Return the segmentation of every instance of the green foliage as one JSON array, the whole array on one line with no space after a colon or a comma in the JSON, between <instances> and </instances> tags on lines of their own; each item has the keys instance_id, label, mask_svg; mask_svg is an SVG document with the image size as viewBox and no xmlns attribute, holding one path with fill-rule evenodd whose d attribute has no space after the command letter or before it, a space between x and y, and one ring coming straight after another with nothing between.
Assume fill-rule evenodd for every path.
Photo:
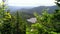
<instances>
[{"instance_id":1,"label":"green foliage","mask_svg":"<svg viewBox=\"0 0 60 34\"><path fill-rule=\"evenodd\" d=\"M57 34L57 31L58 33L60 32L60 29L59 28L60 28L60 25L59 24L60 24L60 18L59 17L60 17L60 10L57 10L53 14L49 14L47 12L42 13L42 16L38 16L38 17L36 16L37 17L37 23L41 23L39 25L42 26L40 27L41 29L43 30L41 34L45 34L44 32L47 32L49 34L49 31L51 34ZM38 25L35 25L38 28ZM42 29L41 27L43 27ZM35 14L36 15L36 14ZM39 17L40 17L40 18ZM40 30L41 31L41 30ZM45 31L44 30L45 30ZM44 32L43 31L44 31Z\"/></svg>"},{"instance_id":2,"label":"green foliage","mask_svg":"<svg viewBox=\"0 0 60 34\"><path fill-rule=\"evenodd\" d=\"M26 23L25 18L23 21L19 14L17 11L15 16L14 16L10 14L9 9L8 11L4 11L7 9L3 7L5 7L4 1L5 2L4 0L3 0L2 5L0 7L0 34L24 34L26 29L25 30L26 25L25 27Z\"/></svg>"},{"instance_id":3,"label":"green foliage","mask_svg":"<svg viewBox=\"0 0 60 34\"><path fill-rule=\"evenodd\" d=\"M34 29L37 29L38 34L56 34L60 33L60 28L59 30L60 26L60 17L59 19L60 15L60 10L54 10L56 11L52 14L47 13L47 11L45 11L41 14L43 15L40 15L36 13L34 13L35 17L37 18L37 22L31 25L31 27L33 30L34 31ZM36 33L36 32L33 32L33 34ZM30 30L29 32L31 32Z\"/></svg>"},{"instance_id":4,"label":"green foliage","mask_svg":"<svg viewBox=\"0 0 60 34\"><path fill-rule=\"evenodd\" d=\"M55 2L57 6L59 6L60 8L60 2L59 4L60 0L56 0L56 2Z\"/></svg>"},{"instance_id":5,"label":"green foliage","mask_svg":"<svg viewBox=\"0 0 60 34\"><path fill-rule=\"evenodd\" d=\"M0 34L60 34L60 10L59 9L55 10L56 11L52 14L50 14L46 11L48 10L43 10L43 13L41 15L35 12L34 15L37 20L36 23L31 24L27 24L30 23L26 21L26 18L23 18L24 16L24 14L19 14L18 10L16 13L13 13L16 15L10 14L9 9L8 11L4 11L7 9L3 7L5 7L4 3L5 1L4 2L3 0L2 5L0 8ZM60 0L57 0L57 4L58 3ZM28 16L27 15L27 17L28 17ZM22 16L22 15L23 15L23 16Z\"/></svg>"}]
</instances>

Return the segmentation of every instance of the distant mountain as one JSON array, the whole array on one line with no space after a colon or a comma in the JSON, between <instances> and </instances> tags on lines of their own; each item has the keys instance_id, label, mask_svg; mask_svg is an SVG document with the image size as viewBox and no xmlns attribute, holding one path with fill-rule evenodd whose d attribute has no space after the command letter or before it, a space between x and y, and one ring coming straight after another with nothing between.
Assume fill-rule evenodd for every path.
<instances>
[{"instance_id":1,"label":"distant mountain","mask_svg":"<svg viewBox=\"0 0 60 34\"><path fill-rule=\"evenodd\" d=\"M33 8L25 11L27 11L27 13L35 13L33 12L41 13L43 9L49 8L47 9L49 9L48 12L49 13L55 12L53 11L59 7L56 6L41 6Z\"/></svg>"},{"instance_id":2,"label":"distant mountain","mask_svg":"<svg viewBox=\"0 0 60 34\"><path fill-rule=\"evenodd\" d=\"M48 13L53 13L55 9L59 8L56 6L44 6L32 7L21 7L17 6L19 7L15 6L9 6L10 11L11 9L11 14L13 14L18 10L21 16L27 19L30 18L34 17L33 13L36 12L40 14L41 14L43 9L49 8Z\"/></svg>"},{"instance_id":3,"label":"distant mountain","mask_svg":"<svg viewBox=\"0 0 60 34\"><path fill-rule=\"evenodd\" d=\"M29 14L33 14L34 12L41 13L43 9L49 8L48 13L50 13L54 12L55 9L57 9L57 6L44 6L32 7L27 7L15 6L9 6L9 8L11 11L15 11L18 10Z\"/></svg>"},{"instance_id":4,"label":"distant mountain","mask_svg":"<svg viewBox=\"0 0 60 34\"><path fill-rule=\"evenodd\" d=\"M12 11L20 10L24 10L34 8L32 7L21 6L8 6L8 10L9 9Z\"/></svg>"}]
</instances>

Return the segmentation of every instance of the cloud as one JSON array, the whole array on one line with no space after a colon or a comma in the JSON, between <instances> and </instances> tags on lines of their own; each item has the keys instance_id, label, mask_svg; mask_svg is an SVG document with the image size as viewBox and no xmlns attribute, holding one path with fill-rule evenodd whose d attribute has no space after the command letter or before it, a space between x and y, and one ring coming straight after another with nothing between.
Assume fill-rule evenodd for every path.
<instances>
[{"instance_id":1,"label":"cloud","mask_svg":"<svg viewBox=\"0 0 60 34\"><path fill-rule=\"evenodd\" d=\"M8 0L8 5L15 6L44 6L42 5L46 6L50 6L55 5L54 1L56 0Z\"/></svg>"},{"instance_id":2,"label":"cloud","mask_svg":"<svg viewBox=\"0 0 60 34\"><path fill-rule=\"evenodd\" d=\"M2 1L3 0L0 0L0 4Z\"/></svg>"}]
</instances>

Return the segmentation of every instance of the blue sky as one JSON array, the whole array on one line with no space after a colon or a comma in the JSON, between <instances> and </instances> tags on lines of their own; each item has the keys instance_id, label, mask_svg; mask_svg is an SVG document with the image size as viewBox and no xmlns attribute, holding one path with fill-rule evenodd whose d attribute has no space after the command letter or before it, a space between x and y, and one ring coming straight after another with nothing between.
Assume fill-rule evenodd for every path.
<instances>
[{"instance_id":1,"label":"blue sky","mask_svg":"<svg viewBox=\"0 0 60 34\"><path fill-rule=\"evenodd\" d=\"M7 3L9 6L51 6L55 5L54 1L56 0L8 0ZM0 1L1 1L2 0L0 0Z\"/></svg>"}]
</instances>

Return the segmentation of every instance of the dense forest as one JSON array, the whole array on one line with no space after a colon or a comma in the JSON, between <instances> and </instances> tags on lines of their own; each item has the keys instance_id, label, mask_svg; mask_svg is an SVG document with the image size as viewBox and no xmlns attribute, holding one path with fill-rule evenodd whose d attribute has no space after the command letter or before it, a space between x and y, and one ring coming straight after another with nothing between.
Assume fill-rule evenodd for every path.
<instances>
[{"instance_id":1,"label":"dense forest","mask_svg":"<svg viewBox=\"0 0 60 34\"><path fill-rule=\"evenodd\" d=\"M18 10L14 12L10 12L10 11L6 5L5 4L5 0L2 0L1 4L0 2L0 34L60 34L60 2L59 4L60 0L56 0L55 4L56 2L56 4L59 8L54 10L54 12L53 13L49 13L48 14L47 9L42 10L42 14L40 14L36 12L33 13L33 15L31 14L26 13L18 11ZM31 23L27 21L28 18L32 18L30 17L34 17L38 20L34 23ZM6 10L7 9L9 10Z\"/></svg>"}]
</instances>

